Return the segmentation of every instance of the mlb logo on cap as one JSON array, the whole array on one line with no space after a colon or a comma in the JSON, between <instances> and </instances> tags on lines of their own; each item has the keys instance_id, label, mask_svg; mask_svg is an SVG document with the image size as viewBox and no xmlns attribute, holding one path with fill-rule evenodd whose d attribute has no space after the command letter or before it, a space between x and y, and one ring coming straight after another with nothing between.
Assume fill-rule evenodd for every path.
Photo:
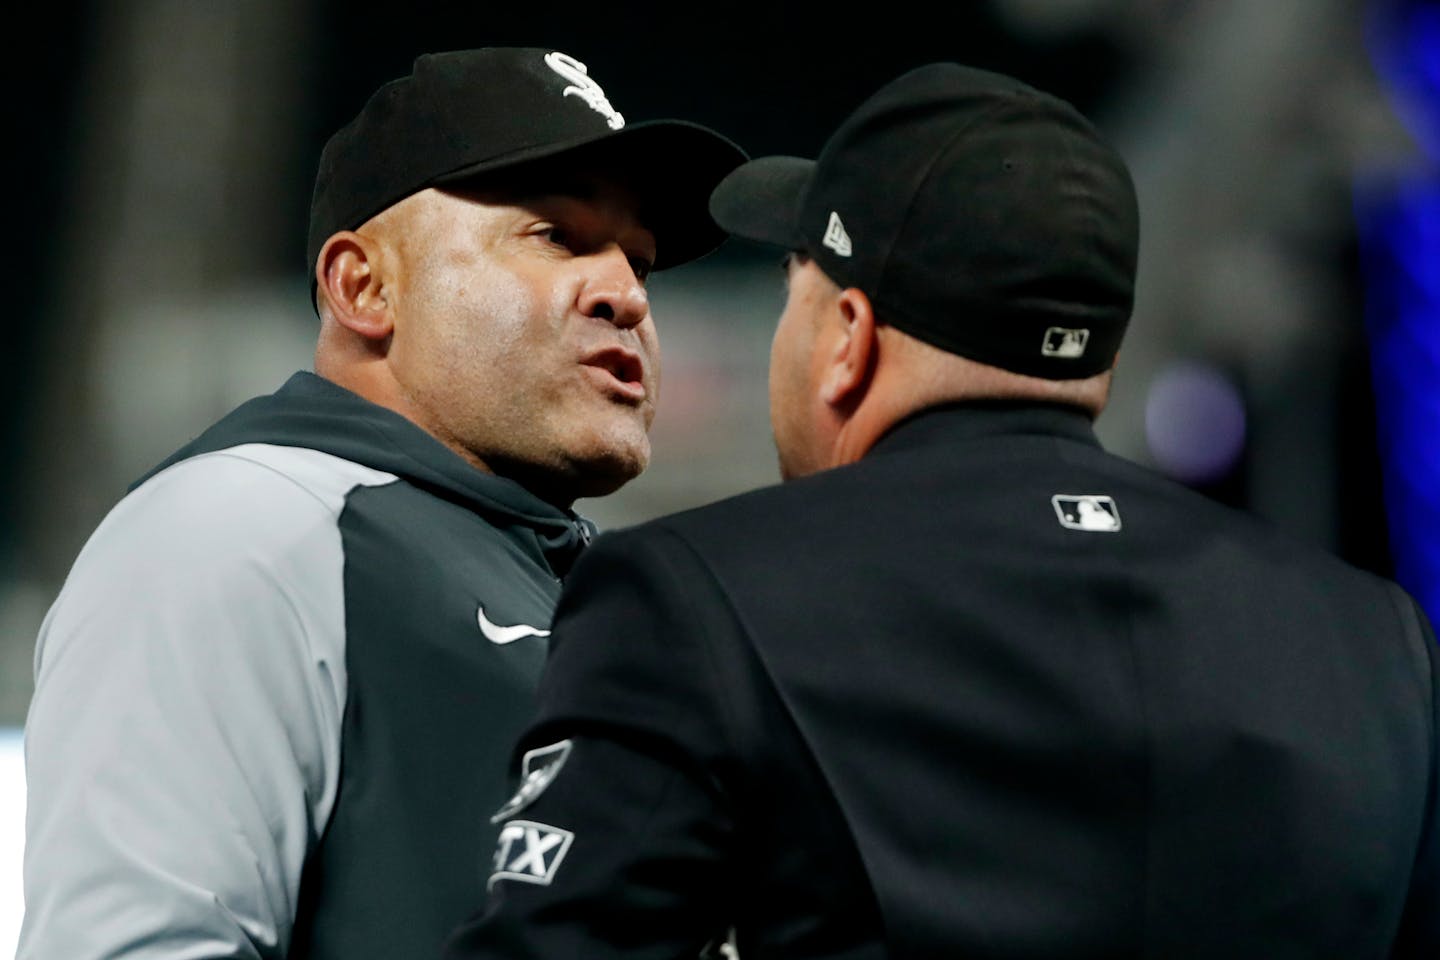
<instances>
[{"instance_id":1,"label":"mlb logo on cap","mask_svg":"<svg viewBox=\"0 0 1440 960\"><path fill-rule=\"evenodd\" d=\"M1082 328L1076 329L1057 327L1050 327L1046 331L1041 351L1043 356L1061 358L1078 358L1083 356L1089 339L1090 330Z\"/></svg>"}]
</instances>

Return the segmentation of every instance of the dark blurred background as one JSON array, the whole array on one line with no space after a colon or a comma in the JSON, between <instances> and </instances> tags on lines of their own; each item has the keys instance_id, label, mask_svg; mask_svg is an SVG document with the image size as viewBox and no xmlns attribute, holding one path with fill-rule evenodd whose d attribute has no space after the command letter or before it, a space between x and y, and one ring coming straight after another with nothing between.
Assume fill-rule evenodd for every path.
<instances>
[{"instance_id":1,"label":"dark blurred background","mask_svg":"<svg viewBox=\"0 0 1440 960\"><path fill-rule=\"evenodd\" d=\"M34 632L87 534L139 473L230 407L309 364L316 322L307 301L303 242L314 161L325 138L420 52L492 44L550 46L579 58L629 120L678 115L711 125L756 154L813 154L857 101L902 71L932 60L955 60L1006 72L1072 100L1130 159L1141 195L1143 240L1137 309L1100 435L1108 446L1374 571L1395 576L1394 509L1386 506L1387 448L1379 442L1357 182L1435 169L1375 55L1374 5L1348 0L1007 0L946 5L892 2L849 8L833 4L518 4L135 0L37 6L29 30L16 36L10 124L9 333L0 444L12 469L0 473L0 724L24 721ZM763 381L771 327L783 297L773 256L734 242L700 263L656 277L653 293L667 366L653 469L614 498L581 504L603 527L624 524L774 480ZM1434 4L1396 2L1387 9L1423 13Z\"/></svg>"}]
</instances>

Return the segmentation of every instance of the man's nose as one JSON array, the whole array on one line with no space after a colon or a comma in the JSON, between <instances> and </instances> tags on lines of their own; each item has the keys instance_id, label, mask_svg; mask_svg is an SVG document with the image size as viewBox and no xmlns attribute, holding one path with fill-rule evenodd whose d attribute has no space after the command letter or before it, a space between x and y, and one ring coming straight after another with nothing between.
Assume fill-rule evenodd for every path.
<instances>
[{"instance_id":1,"label":"man's nose","mask_svg":"<svg viewBox=\"0 0 1440 960\"><path fill-rule=\"evenodd\" d=\"M640 324L649 313L648 294L625 252L617 246L610 246L589 256L593 263L580 297L579 308L584 315L605 320L620 328L628 328Z\"/></svg>"}]
</instances>

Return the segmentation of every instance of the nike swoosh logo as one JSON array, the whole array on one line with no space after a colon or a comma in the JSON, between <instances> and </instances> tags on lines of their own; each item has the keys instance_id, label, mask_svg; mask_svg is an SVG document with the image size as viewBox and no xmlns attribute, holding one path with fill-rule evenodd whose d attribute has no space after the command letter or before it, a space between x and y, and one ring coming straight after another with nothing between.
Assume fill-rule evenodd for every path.
<instances>
[{"instance_id":1,"label":"nike swoosh logo","mask_svg":"<svg viewBox=\"0 0 1440 960\"><path fill-rule=\"evenodd\" d=\"M477 611L477 617L479 626L485 637L493 643L499 645L508 644L520 639L528 637L548 637L551 631L547 629L540 629L527 624L519 624L508 626L497 625L489 620L486 616L482 604Z\"/></svg>"}]
</instances>

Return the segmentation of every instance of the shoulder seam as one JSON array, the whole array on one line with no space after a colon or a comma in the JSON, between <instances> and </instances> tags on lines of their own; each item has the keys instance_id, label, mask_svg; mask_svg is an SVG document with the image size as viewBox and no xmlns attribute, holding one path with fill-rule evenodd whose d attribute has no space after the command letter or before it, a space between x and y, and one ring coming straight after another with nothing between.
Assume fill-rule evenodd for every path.
<instances>
[{"instance_id":1,"label":"shoulder seam","mask_svg":"<svg viewBox=\"0 0 1440 960\"><path fill-rule=\"evenodd\" d=\"M241 445L199 454L171 466L171 470L189 463L211 458L225 458L253 465L283 479L315 501L329 515L338 517L345 507L345 499L358 486L385 486L398 481L398 476L358 464L363 469L391 477L385 484L367 484L360 480L353 481L346 487L337 505L332 505L307 485L283 470L261 459L238 452ZM349 463L354 462L311 448L287 448L319 453Z\"/></svg>"}]
</instances>

